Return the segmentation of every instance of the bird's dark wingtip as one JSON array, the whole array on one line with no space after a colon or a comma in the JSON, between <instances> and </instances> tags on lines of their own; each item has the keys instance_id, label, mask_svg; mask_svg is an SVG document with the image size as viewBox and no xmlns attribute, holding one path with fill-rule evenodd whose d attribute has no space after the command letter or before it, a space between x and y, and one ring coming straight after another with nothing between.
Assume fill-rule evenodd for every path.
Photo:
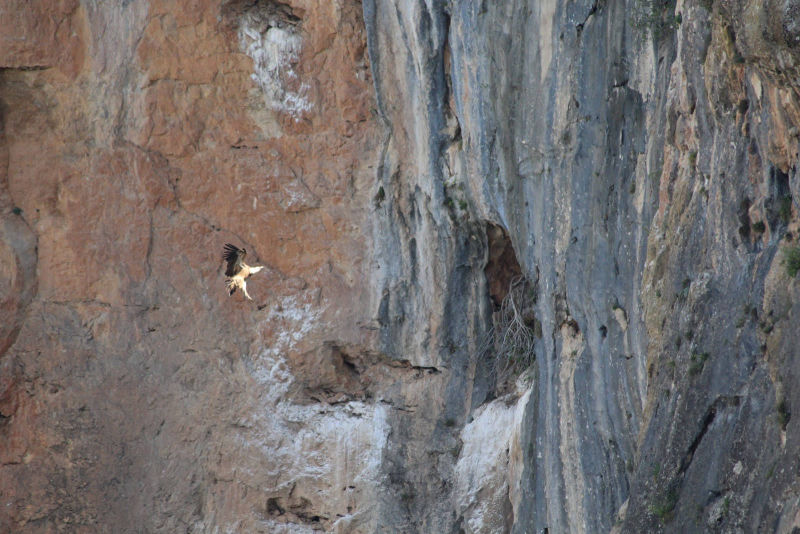
<instances>
[{"instance_id":1,"label":"bird's dark wingtip","mask_svg":"<svg viewBox=\"0 0 800 534\"><path fill-rule=\"evenodd\" d=\"M224 244L223 260L230 261L235 259L239 249L235 246L229 243Z\"/></svg>"}]
</instances>

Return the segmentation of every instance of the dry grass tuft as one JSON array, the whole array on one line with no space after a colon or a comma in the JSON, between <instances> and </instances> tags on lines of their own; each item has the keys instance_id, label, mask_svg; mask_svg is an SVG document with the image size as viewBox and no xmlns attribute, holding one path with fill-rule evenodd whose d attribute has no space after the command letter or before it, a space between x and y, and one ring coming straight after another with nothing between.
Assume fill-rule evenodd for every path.
<instances>
[{"instance_id":1,"label":"dry grass tuft","mask_svg":"<svg viewBox=\"0 0 800 534\"><path fill-rule=\"evenodd\" d=\"M516 379L534 363L535 359L534 347L536 338L541 336L541 326L534 313L536 298L535 288L523 275L513 279L510 283L509 290L500 307L493 315L493 324L482 346L482 352L487 358L491 358L496 393L500 395L511 390Z\"/></svg>"}]
</instances>

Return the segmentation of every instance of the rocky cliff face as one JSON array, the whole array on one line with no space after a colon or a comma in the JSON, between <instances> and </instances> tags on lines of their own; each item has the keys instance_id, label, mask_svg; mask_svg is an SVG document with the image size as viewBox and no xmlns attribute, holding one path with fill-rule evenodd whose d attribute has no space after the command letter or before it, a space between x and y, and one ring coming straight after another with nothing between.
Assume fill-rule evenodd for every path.
<instances>
[{"instance_id":1,"label":"rocky cliff face","mask_svg":"<svg viewBox=\"0 0 800 534\"><path fill-rule=\"evenodd\" d=\"M800 526L798 409L798 194L800 4L789 0L480 1L218 0L100 2L7 2L0 10L0 490L1 530L28 532L517 532L790 531ZM225 295L220 256L225 241L248 248L250 262L267 266L248 283L253 302Z\"/></svg>"}]
</instances>

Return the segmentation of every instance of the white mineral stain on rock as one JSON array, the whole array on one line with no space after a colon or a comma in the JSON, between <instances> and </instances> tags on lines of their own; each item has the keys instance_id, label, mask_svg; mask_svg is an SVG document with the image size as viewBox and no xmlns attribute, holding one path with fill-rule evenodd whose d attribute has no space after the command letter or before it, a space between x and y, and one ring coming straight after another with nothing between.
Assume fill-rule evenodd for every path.
<instances>
[{"instance_id":1,"label":"white mineral stain on rock","mask_svg":"<svg viewBox=\"0 0 800 534\"><path fill-rule=\"evenodd\" d=\"M254 73L250 76L263 91L266 103L271 109L290 114L296 122L301 119L304 112L308 111L313 107L307 97L309 85L300 81L294 67L299 60L299 55L302 48L302 38L291 28L268 27L262 30L260 24L248 18L244 18L239 29L239 40L241 49L253 60Z\"/></svg>"},{"instance_id":2,"label":"white mineral stain on rock","mask_svg":"<svg viewBox=\"0 0 800 534\"><path fill-rule=\"evenodd\" d=\"M372 500L381 477L380 469L390 429L385 405L352 401L334 405L322 404L301 405L293 402L290 393L296 381L286 359L287 353L296 349L303 338L313 332L323 308L313 302L312 291L284 297L270 311L260 325L259 332L278 326L279 334L268 344L260 337L249 359L248 372L259 385L258 402L254 409L243 414L234 424L238 434L234 438L236 456L251 459L235 466L235 478L238 482L263 493L265 499L274 498L283 503L304 503L300 512L306 509L331 520L332 532L370 531L371 510L358 505ZM271 532L311 532L315 529L283 517L278 520L264 518L260 524Z\"/></svg>"},{"instance_id":3,"label":"white mineral stain on rock","mask_svg":"<svg viewBox=\"0 0 800 534\"><path fill-rule=\"evenodd\" d=\"M521 459L519 433L524 413L530 394L530 389L511 405L505 398L498 399L478 409L472 421L464 427L461 436L463 445L456 466L456 482L457 510L465 519L464 531L471 533L483 533L500 532L506 529L506 521L513 506L514 510L519 501L519 478L522 473L522 465L516 465Z\"/></svg>"},{"instance_id":4,"label":"white mineral stain on rock","mask_svg":"<svg viewBox=\"0 0 800 534\"><path fill-rule=\"evenodd\" d=\"M743 470L743 466L741 461L737 461L733 468L733 472L737 475L741 474L742 470Z\"/></svg>"}]
</instances>

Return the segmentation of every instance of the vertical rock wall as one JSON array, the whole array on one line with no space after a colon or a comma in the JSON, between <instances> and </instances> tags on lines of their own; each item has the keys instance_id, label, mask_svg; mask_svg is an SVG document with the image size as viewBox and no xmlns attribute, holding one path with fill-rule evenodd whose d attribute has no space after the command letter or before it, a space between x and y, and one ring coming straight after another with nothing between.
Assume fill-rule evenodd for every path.
<instances>
[{"instance_id":1,"label":"vertical rock wall","mask_svg":"<svg viewBox=\"0 0 800 534\"><path fill-rule=\"evenodd\" d=\"M798 515L796 426L791 415L796 402L798 285L786 259L797 246L798 182L796 167L798 154L797 29L798 6L792 2L689 2L677 5L684 18L675 37L667 94L663 166L659 177L657 210L648 242L648 256L642 289L649 342L646 423L639 438L640 451L624 528L639 529L788 532L800 526Z\"/></svg>"},{"instance_id":2,"label":"vertical rock wall","mask_svg":"<svg viewBox=\"0 0 800 534\"><path fill-rule=\"evenodd\" d=\"M503 483L486 481L480 491L487 495L503 487L511 506L491 508L457 497L466 531L496 531L498 525L525 531L599 531L611 528L613 514L629 496L627 465L633 464L646 387L645 371L646 351L640 287L650 220L654 210L654 180L638 179L636 170L648 168L644 96L628 82L637 74L629 58L625 5L600 6L592 3L460 2L451 6L378 2L365 5L368 22L373 11L378 22L369 47L379 99L392 109L407 110L421 103L420 93L434 101L426 106L433 121L445 110L437 131L458 136L451 142L432 146L440 170L420 169L405 179L413 183L430 175L430 198L441 188L463 212L463 226L473 220L488 221L507 230L525 275L537 286L536 314L543 334L537 342L534 380L522 395L495 401L486 413L495 413L504 404L516 405L514 440L502 431L504 416L482 418L483 424L498 424L481 453L465 445L475 441L476 421L463 429L464 453L459 460L459 474L475 476L484 455L498 462L494 469L509 472ZM415 148L425 161L431 149L424 135ZM405 43L400 49L419 53L421 60L398 54L397 42ZM404 129L419 134L419 112L410 115L415 124ZM642 69L649 69L653 59L644 56ZM660 145L654 139L653 160ZM438 262L455 270L454 262ZM438 36L444 26L447 38Z\"/></svg>"},{"instance_id":3,"label":"vertical rock wall","mask_svg":"<svg viewBox=\"0 0 800 534\"><path fill-rule=\"evenodd\" d=\"M795 282L787 265L796 235L797 148L794 19L797 9L792 3L720 2L473 2L446 3L365 2L377 95L391 123L416 134L413 159L418 166L438 157L440 170L400 171L399 181L427 190L430 199L443 187L446 205L462 207L465 222L484 221L507 230L523 272L537 289L536 320L541 327L532 382L510 396L479 407L460 435L464 446L456 466L456 528L473 531L574 532L680 530L684 531L792 529L796 513L791 432L793 358ZM419 129L422 113L446 139L437 146L430 128ZM507 492L510 506L498 505L497 492ZM493 433L475 427L477 421L497 427ZM413 116L398 120L397 114L414 109Z\"/></svg>"},{"instance_id":4,"label":"vertical rock wall","mask_svg":"<svg viewBox=\"0 0 800 534\"><path fill-rule=\"evenodd\" d=\"M0 307L0 511L0 532L272 532L339 528L343 531L371 531L379 518L370 511L380 476L382 451L389 432L386 406L366 401L376 386L354 379L363 370L385 389L417 373L408 366L389 369L371 347L365 284L369 232L362 230L369 213L380 135L370 111L374 105L361 6L354 2L5 2L0 9L0 213ZM253 302L225 294L220 248L227 242L248 248L248 261L268 267L248 283Z\"/></svg>"},{"instance_id":5,"label":"vertical rock wall","mask_svg":"<svg viewBox=\"0 0 800 534\"><path fill-rule=\"evenodd\" d=\"M800 526L797 486L797 286L789 260L798 240L798 6L790 1L721 0L431 1L372 0L41 2L6 2L0 12L0 530L103 532L514 532L789 531ZM535 364L519 376L500 378L496 359L503 326L498 317L509 282L525 276L526 300L518 315L534 346ZM253 302L225 295L219 255L225 241L247 247L250 261L268 267L248 283Z\"/></svg>"}]
</instances>

